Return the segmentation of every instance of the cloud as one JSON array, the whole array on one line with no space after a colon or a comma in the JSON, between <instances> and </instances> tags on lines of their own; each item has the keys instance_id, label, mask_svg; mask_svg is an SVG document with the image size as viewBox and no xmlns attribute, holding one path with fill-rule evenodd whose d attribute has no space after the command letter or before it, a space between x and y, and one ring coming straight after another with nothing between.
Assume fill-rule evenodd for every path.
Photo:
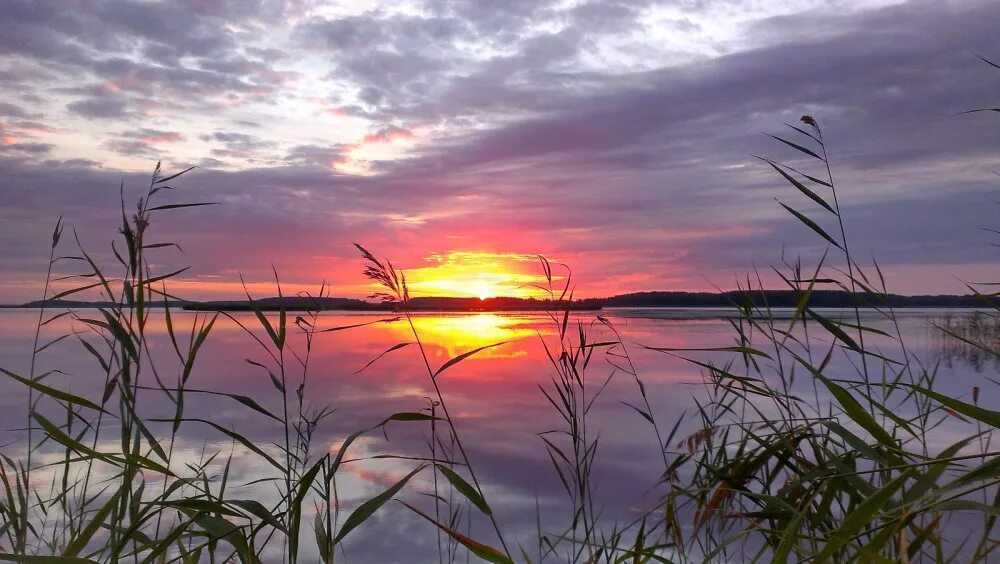
<instances>
[{"instance_id":1,"label":"cloud","mask_svg":"<svg viewBox=\"0 0 1000 564\"><path fill-rule=\"evenodd\" d=\"M275 142L260 138L254 135L242 133L225 131L215 131L214 133L201 135L200 139L207 142L221 142L225 148L215 148L211 150L211 154L217 157L236 158L248 161L260 160L275 157L274 151L277 146Z\"/></svg>"},{"instance_id":2,"label":"cloud","mask_svg":"<svg viewBox=\"0 0 1000 564\"><path fill-rule=\"evenodd\" d=\"M397 140L414 139L414 133L408 129L396 126L388 126L380 128L374 132L365 135L363 139L364 143L388 143Z\"/></svg>"},{"instance_id":3,"label":"cloud","mask_svg":"<svg viewBox=\"0 0 1000 564\"><path fill-rule=\"evenodd\" d=\"M110 140L105 143L106 147L122 155L152 157L159 158L161 153L160 146L174 144L182 141L186 138L182 133L174 131L168 131L146 128L138 129L121 133L118 138Z\"/></svg>"},{"instance_id":4,"label":"cloud","mask_svg":"<svg viewBox=\"0 0 1000 564\"><path fill-rule=\"evenodd\" d=\"M0 76L18 77L4 106L4 168L8 172L12 236L0 242L7 272L35 269L33 236L46 231L45 212L57 209L99 239L114 214L97 209L99 201L116 205L119 180L141 186L145 174L126 173L165 157L173 166L206 165L184 182L190 199L223 202L220 206L177 213L154 226L183 242L196 272L225 279L266 277L272 261L298 283L325 278L357 290L351 240L367 242L406 268L422 265L426 256L454 252L543 253L574 265L584 295L663 287L697 289L730 282L734 273L780 261L782 253L821 254L822 243L772 201L774 196L811 214L816 208L750 154L811 164L761 132L796 135L782 125L810 112L823 123L846 220L860 257L874 253L888 270L923 270L927 276L902 278L900 291L962 290L961 284L931 271L992 265L988 234L978 229L991 223L997 125L990 115L957 115L963 110L996 104L995 72L974 55L992 56L1000 7L987 2L945 4L916 0L878 8L847 3L840 10L804 3L781 8L732 2L474 2L427 0L410 9L320 11L305 3L95 2L91 11L17 1L0 17L21 39L0 38Z\"/></svg>"},{"instance_id":5,"label":"cloud","mask_svg":"<svg viewBox=\"0 0 1000 564\"><path fill-rule=\"evenodd\" d=\"M5 152L27 153L28 154L36 155L48 153L52 151L53 145L45 143L12 143L10 144L0 145L0 151Z\"/></svg>"},{"instance_id":6,"label":"cloud","mask_svg":"<svg viewBox=\"0 0 1000 564\"><path fill-rule=\"evenodd\" d=\"M183 141L185 137L182 133L174 131L166 131L151 129L142 129L138 131L130 133L129 135L136 137L145 142L150 143L170 143Z\"/></svg>"},{"instance_id":7,"label":"cloud","mask_svg":"<svg viewBox=\"0 0 1000 564\"><path fill-rule=\"evenodd\" d=\"M28 118L32 116L21 107L14 104L4 102L0 102L0 115L5 117L20 118Z\"/></svg>"},{"instance_id":8,"label":"cloud","mask_svg":"<svg viewBox=\"0 0 1000 564\"><path fill-rule=\"evenodd\" d=\"M128 105L124 97L115 95L108 95L104 96L97 96L84 99L69 103L67 107L70 111L84 117L91 118L106 118L123 117L129 114Z\"/></svg>"},{"instance_id":9,"label":"cloud","mask_svg":"<svg viewBox=\"0 0 1000 564\"><path fill-rule=\"evenodd\" d=\"M347 161L346 152L351 147L343 146L303 145L298 145L290 149L284 157L284 161L294 164L311 166L314 165L332 168Z\"/></svg>"}]
</instances>

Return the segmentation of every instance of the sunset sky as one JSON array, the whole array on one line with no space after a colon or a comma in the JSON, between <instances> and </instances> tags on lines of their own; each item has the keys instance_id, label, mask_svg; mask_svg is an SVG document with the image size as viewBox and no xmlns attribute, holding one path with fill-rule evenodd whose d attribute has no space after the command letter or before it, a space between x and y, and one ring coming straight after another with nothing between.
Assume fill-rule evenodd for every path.
<instances>
[{"instance_id":1,"label":"sunset sky","mask_svg":"<svg viewBox=\"0 0 1000 564\"><path fill-rule=\"evenodd\" d=\"M157 159L168 172L196 165L162 202L214 201L221 205L164 212L154 218L151 236L184 249L157 249L152 264L159 272L191 264L174 289L186 298L239 298L241 273L256 295L273 295L272 264L292 291L329 282L335 295L362 296L368 292L354 240L406 270L416 295L513 295L541 278L536 253L572 266L579 295L598 296L629 291L728 289L754 265L763 269L793 255L812 262L825 250L820 240L778 206L774 196L809 211L801 196L750 155L796 160L796 154L765 136L810 113L823 123L849 235L861 263L876 255L896 293L963 293L962 281L995 280L998 236L982 228L1000 228L999 114L958 115L965 109L1000 106L1000 73L975 57L1000 58L1000 3L923 1L580 0L272 1L3 0L0 23L0 304L39 298L52 227L60 215L78 231L82 244L113 269L110 241L116 236L120 184L124 179L129 210L144 191ZM65 253L76 244L67 230Z\"/></svg>"}]
</instances>

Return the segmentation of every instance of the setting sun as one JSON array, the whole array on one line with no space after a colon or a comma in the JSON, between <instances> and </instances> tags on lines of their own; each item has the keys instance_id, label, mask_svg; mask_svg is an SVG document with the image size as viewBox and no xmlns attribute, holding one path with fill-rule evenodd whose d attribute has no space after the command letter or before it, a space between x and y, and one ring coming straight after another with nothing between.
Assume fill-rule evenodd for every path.
<instances>
[{"instance_id":1,"label":"setting sun","mask_svg":"<svg viewBox=\"0 0 1000 564\"><path fill-rule=\"evenodd\" d=\"M494 297L495 295L494 289L487 283L483 281L477 281L474 287L475 292L477 297L481 300L486 300L487 298Z\"/></svg>"},{"instance_id":2,"label":"setting sun","mask_svg":"<svg viewBox=\"0 0 1000 564\"><path fill-rule=\"evenodd\" d=\"M432 254L424 259L427 265L414 268L404 268L411 294L417 296L475 297L481 300L497 297L540 297L540 291L535 287L545 281L536 256L510 253L452 251L445 254Z\"/></svg>"},{"instance_id":3,"label":"setting sun","mask_svg":"<svg viewBox=\"0 0 1000 564\"><path fill-rule=\"evenodd\" d=\"M1000 220L994 202L1000 110L999 0L0 0L0 445L0 561L222 561L240 564L354 561L395 563L516 562L883 561L1000 563L1000 451L991 439L999 429L1000 346Z\"/></svg>"}]
</instances>

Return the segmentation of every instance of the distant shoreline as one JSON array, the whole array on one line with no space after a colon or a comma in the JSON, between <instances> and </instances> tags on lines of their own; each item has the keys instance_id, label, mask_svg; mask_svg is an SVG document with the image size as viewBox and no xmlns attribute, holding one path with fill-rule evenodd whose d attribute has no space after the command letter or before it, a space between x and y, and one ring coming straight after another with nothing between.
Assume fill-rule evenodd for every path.
<instances>
[{"instance_id":1,"label":"distant shoreline","mask_svg":"<svg viewBox=\"0 0 1000 564\"><path fill-rule=\"evenodd\" d=\"M409 311L464 312L501 312L557 310L596 311L606 308L731 308L741 304L756 307L795 308L801 294L790 290L767 290L747 293L735 292L645 292L570 301L504 297L491 298L431 297L412 298L409 303ZM277 311L283 309L287 311L362 311L385 312L399 311L399 305L390 301L380 303L351 298L313 297L264 297L252 302L245 300L205 301L170 301L166 304L172 309L195 311ZM1000 306L1000 300L974 295L854 295L840 291L818 290L811 293L809 305L814 308L869 308L887 306L895 308L979 308ZM0 305L1 309L84 308L114 307L110 302L47 300L18 304ZM164 302L148 302L146 308L163 309Z\"/></svg>"}]
</instances>

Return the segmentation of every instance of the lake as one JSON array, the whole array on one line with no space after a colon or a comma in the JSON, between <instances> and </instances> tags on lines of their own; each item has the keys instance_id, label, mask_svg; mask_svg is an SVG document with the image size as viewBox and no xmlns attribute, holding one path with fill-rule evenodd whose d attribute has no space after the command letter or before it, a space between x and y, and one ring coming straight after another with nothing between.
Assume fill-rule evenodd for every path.
<instances>
[{"instance_id":1,"label":"lake","mask_svg":"<svg viewBox=\"0 0 1000 564\"><path fill-rule=\"evenodd\" d=\"M503 341L450 367L436 378L468 453L510 546L520 543L533 558L537 551L537 529L557 533L571 518L567 497L539 434L565 425L538 387L549 386L553 373L541 341L557 342L558 325L541 313L416 314L414 324L433 368L465 352ZM311 452L336 451L347 434L375 425L393 413L422 411L434 394L418 348L410 345L394 350L363 370L365 365L395 345L414 341L408 324L399 320L317 335L310 356L304 396L308 406L335 410L317 426ZM572 315L570 332L578 321L591 333L590 341L608 340L610 332L594 319L598 313L614 323L647 390L654 417L667 430L683 416L679 438L697 430L694 398L705 398L701 367L642 347L703 348L734 345L730 309L610 309ZM603 353L596 353L587 372L588 398L608 381L589 413L588 432L600 438L595 464L596 500L606 524L627 523L657 504L662 463L650 425L628 405L641 402L634 378L615 369ZM281 399L266 371L245 361L268 363L268 357L234 320L220 317L202 350L187 387L247 395L272 412L280 412ZM986 404L998 397L986 377L996 377L995 363L960 347L947 347L930 323L948 316L958 319L970 313L964 310L905 310L899 313L900 330L910 353L930 367L937 365L940 389L968 400L973 386L982 386ZM398 504L390 503L344 540L342 562L421 562L437 560L437 535L432 525ZM174 450L176 461L198 461L219 452L223 459L233 452L230 493L271 503L279 498L273 485L247 483L269 476L268 466L216 430L197 421L183 424ZM99 401L104 382L103 370L73 337L53 345L41 354L37 372L58 369L45 383ZM186 417L209 419L249 437L261 448L284 441L282 426L225 397L192 393L186 400ZM393 483L419 464L411 459L355 460L344 465L337 481L341 506L347 512ZM430 456L428 422L393 422L382 432L367 434L349 448L350 460L388 453L418 458ZM0 367L27 374L37 310L0 310ZM7 378L0 382L0 426L7 431L2 452L16 458L23 450L27 389ZM146 329L152 343L148 354L161 377L173 386L180 363L167 338L163 314L154 312ZM433 513L431 474L424 471L399 496ZM389 317L384 314L323 312L318 328L363 324ZM157 390L142 390L139 401L146 418L173 417L173 408ZM474 514L471 536L494 546L497 541L483 515ZM941 446L970 429L956 420L938 429L935 440ZM50 339L73 327L93 336L67 317L45 328ZM175 313L172 321L185 342L195 314ZM852 378L851 366L838 356L829 370ZM302 335L290 325L290 345L301 354L305 347ZM287 379L297 386L303 375L291 359ZM803 371L796 386L812 395L812 383ZM252 313L232 315L247 326L258 327ZM883 329L891 328L872 313L865 313L865 321ZM874 345L894 351L894 341L882 339ZM141 374L142 384L155 385L151 371ZM169 424L150 424L154 429L169 435ZM307 553L314 549L308 526L310 539L303 541ZM469 526L463 508L461 531Z\"/></svg>"}]
</instances>

